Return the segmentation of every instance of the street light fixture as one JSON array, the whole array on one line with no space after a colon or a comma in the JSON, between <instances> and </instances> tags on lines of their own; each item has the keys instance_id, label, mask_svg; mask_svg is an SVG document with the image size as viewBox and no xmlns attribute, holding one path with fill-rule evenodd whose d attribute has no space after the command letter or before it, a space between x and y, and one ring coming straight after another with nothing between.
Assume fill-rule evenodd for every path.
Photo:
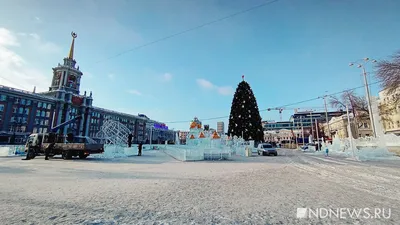
<instances>
[{"instance_id":1,"label":"street light fixture","mask_svg":"<svg viewBox=\"0 0 400 225\"><path fill-rule=\"evenodd\" d=\"M362 70L363 75L364 79L364 83L366 94L366 98L368 106L369 116L372 129L373 133L373 136L376 137L376 134L374 120L372 112L371 102L370 93L369 87L367 79L367 74L365 68L365 64L369 62L375 63L378 61L374 59L370 60L370 58L364 58L363 61L365 61L365 63L360 62L361 60L360 60L357 62L353 62L349 64L350 67L356 65L357 65L357 68L361 68Z\"/></svg>"}]
</instances>

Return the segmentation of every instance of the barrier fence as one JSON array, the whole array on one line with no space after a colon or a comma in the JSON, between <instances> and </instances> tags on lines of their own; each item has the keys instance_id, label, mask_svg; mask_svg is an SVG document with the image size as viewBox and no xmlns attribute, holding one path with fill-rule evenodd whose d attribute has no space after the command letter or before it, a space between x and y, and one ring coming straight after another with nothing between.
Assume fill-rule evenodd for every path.
<instances>
[{"instance_id":1,"label":"barrier fence","mask_svg":"<svg viewBox=\"0 0 400 225\"><path fill-rule=\"evenodd\" d=\"M1 145L0 148L0 156L7 156L24 155L25 153L25 146L23 145Z\"/></svg>"}]
</instances>

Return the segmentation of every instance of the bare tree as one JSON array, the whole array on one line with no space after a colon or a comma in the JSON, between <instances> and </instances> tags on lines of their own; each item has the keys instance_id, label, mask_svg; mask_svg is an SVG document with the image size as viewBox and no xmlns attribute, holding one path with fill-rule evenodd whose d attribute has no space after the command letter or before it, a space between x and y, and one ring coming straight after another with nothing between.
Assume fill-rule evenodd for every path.
<instances>
[{"instance_id":1,"label":"bare tree","mask_svg":"<svg viewBox=\"0 0 400 225\"><path fill-rule=\"evenodd\" d=\"M385 60L378 62L376 68L377 68L376 77L378 80L382 82L382 87L386 90L388 95L395 93L396 89L400 88L400 51L397 52L391 56L391 60Z\"/></svg>"},{"instance_id":2,"label":"bare tree","mask_svg":"<svg viewBox=\"0 0 400 225\"><path fill-rule=\"evenodd\" d=\"M355 120L355 124L358 124L358 128L362 126L363 125L358 123L361 122L365 121L369 119L369 113L367 100L363 96L359 96L356 94L351 90L347 91L346 90L343 94L338 97L334 96L330 96L330 102L329 102L332 107L337 108L341 110L345 110L347 105L348 106L350 111L353 113Z\"/></svg>"},{"instance_id":3,"label":"bare tree","mask_svg":"<svg viewBox=\"0 0 400 225\"><path fill-rule=\"evenodd\" d=\"M369 115L368 106L366 99L362 96L359 96L354 93L354 91L350 90L349 91L345 91L340 97L332 96L330 96L330 102L329 102L332 107L343 110L347 109L346 108L347 105L351 111L352 111L354 115L361 114L365 114Z\"/></svg>"}]
</instances>

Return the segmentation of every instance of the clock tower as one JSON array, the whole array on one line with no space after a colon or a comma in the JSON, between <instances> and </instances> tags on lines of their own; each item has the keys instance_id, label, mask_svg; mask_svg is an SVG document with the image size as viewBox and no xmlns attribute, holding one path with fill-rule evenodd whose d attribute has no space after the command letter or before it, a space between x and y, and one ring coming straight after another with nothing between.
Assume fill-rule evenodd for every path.
<instances>
[{"instance_id":1,"label":"clock tower","mask_svg":"<svg viewBox=\"0 0 400 225\"><path fill-rule=\"evenodd\" d=\"M71 31L72 41L68 57L64 58L64 62L62 66L60 63L57 67L53 68L53 77L51 85L49 88L50 92L59 90L63 90L67 92L71 92L79 95L80 89L80 84L81 78L83 74L76 65L76 62L74 58L74 49L75 39L77 38L77 34Z\"/></svg>"}]
</instances>

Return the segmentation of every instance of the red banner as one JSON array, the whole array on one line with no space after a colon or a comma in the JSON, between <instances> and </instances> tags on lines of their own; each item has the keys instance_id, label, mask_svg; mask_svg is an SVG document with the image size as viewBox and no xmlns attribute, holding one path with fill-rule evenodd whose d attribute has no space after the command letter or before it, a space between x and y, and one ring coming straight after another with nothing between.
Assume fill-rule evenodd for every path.
<instances>
[{"instance_id":1,"label":"red banner","mask_svg":"<svg viewBox=\"0 0 400 225\"><path fill-rule=\"evenodd\" d=\"M73 105L81 106L83 103L83 98L78 96L72 96L72 101Z\"/></svg>"}]
</instances>

